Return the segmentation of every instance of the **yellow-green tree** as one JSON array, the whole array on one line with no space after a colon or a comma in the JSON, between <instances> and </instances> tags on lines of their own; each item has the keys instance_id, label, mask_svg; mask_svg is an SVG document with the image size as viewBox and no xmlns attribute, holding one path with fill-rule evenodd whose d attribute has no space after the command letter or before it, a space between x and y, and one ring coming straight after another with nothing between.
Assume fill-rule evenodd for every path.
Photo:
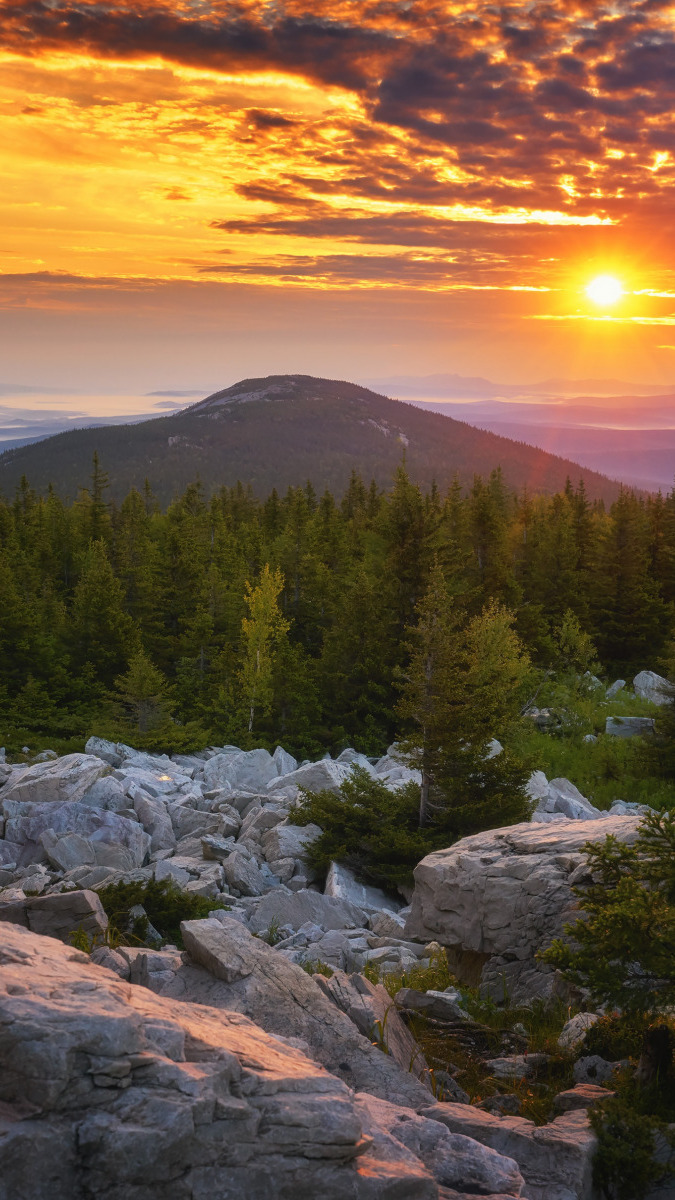
<instances>
[{"instance_id":1,"label":"yellow-green tree","mask_svg":"<svg viewBox=\"0 0 675 1200\"><path fill-rule=\"evenodd\" d=\"M279 569L271 570L266 563L261 572L257 585L253 587L247 580L245 587L245 599L249 614L242 619L243 659L239 675L242 697L248 716L248 733L252 733L256 714L265 714L270 711L274 697L274 664L281 642L286 636L290 623L283 617L279 607L278 598L284 587L284 579Z\"/></svg>"}]
</instances>

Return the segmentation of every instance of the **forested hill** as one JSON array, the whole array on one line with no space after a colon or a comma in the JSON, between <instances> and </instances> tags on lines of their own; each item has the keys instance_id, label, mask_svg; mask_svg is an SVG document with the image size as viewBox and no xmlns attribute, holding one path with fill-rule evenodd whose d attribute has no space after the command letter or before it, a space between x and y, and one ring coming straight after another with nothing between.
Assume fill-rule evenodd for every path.
<instances>
[{"instance_id":1,"label":"forested hill","mask_svg":"<svg viewBox=\"0 0 675 1200\"><path fill-rule=\"evenodd\" d=\"M181 494L189 483L199 477L207 494L241 480L262 498L274 487L280 492L309 478L319 492L327 488L341 495L353 469L366 479L388 487L404 453L410 478L427 488L435 481L443 491L456 478L465 485L501 466L506 485L533 493L553 494L563 489L568 475L575 484L582 478L588 497L611 502L617 497L620 485L597 473L527 445L473 427L462 422L391 399L354 384L295 374L245 380L178 413L137 424L73 430L28 446L9 450L0 456L0 493L11 498L23 475L40 494L52 484L59 496L74 498L80 487L87 485L94 450L111 477L111 498L120 501L132 486L141 488L146 480L162 506Z\"/></svg>"}]
</instances>

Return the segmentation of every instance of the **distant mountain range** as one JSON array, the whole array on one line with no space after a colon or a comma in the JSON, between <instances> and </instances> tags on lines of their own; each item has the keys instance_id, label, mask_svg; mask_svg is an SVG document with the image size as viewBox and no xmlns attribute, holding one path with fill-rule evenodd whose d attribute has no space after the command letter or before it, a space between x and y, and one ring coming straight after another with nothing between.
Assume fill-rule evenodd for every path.
<instances>
[{"instance_id":1,"label":"distant mountain range","mask_svg":"<svg viewBox=\"0 0 675 1200\"><path fill-rule=\"evenodd\" d=\"M118 424L73 430L0 454L0 490L10 498L23 475L42 493L51 482L59 494L72 497L88 483L93 452L97 449L103 468L110 474L112 495L119 500L132 485L141 488L146 477L160 502L165 504L199 476L208 494L221 485L250 484L259 496L311 480L318 490L328 488L341 495L353 470L385 487L404 457L410 476L427 488L434 480L445 489L455 476L465 485L501 465L507 483L513 488L550 493L561 489L569 475L575 484L582 477L589 495L610 502L618 495L619 485L570 461L474 427L453 418L390 399L356 384L301 375L289 375L245 380L173 414L131 424Z\"/></svg>"}]
</instances>

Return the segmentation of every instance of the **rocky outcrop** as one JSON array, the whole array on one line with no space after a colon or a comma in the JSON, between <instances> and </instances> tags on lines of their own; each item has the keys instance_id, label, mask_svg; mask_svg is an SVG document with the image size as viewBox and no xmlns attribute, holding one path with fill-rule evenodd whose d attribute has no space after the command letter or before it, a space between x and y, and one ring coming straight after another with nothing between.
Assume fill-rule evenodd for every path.
<instances>
[{"instance_id":1,"label":"rocky outcrop","mask_svg":"<svg viewBox=\"0 0 675 1200\"><path fill-rule=\"evenodd\" d=\"M558 1117L548 1125L537 1127L533 1122L519 1116L497 1116L468 1105L443 1103L421 1110L420 1115L442 1123L453 1133L461 1134L478 1141L516 1162L525 1181L521 1195L529 1200L590 1200L593 1195L592 1180L592 1160L596 1143L586 1112L582 1110L570 1111Z\"/></svg>"},{"instance_id":2,"label":"rocky outcrop","mask_svg":"<svg viewBox=\"0 0 675 1200\"><path fill-rule=\"evenodd\" d=\"M310 975L248 932L240 922L221 912L216 920L183 922L182 930L187 956L170 982L163 982L160 994L226 1008L243 1013L270 1032L302 1038L317 1061L358 1090L364 1090L406 1105L416 1106L429 1100L428 1089L360 1033L355 1025L324 993Z\"/></svg>"},{"instance_id":3,"label":"rocky outcrop","mask_svg":"<svg viewBox=\"0 0 675 1200\"><path fill-rule=\"evenodd\" d=\"M0 921L21 926L35 933L68 942L73 934L80 931L92 941L104 934L108 926L108 918L96 893L86 890L79 890L67 893L41 896L24 896L0 904Z\"/></svg>"},{"instance_id":4,"label":"rocky outcrop","mask_svg":"<svg viewBox=\"0 0 675 1200\"><path fill-rule=\"evenodd\" d=\"M428 855L416 868L412 909L405 926L406 935L425 942L435 939L447 948L452 967L463 983L481 983L483 991L500 1001L506 992L516 1002L529 1000L534 996L550 996L556 990L557 978L550 968L536 962L535 955L561 933L564 923L574 917L575 900L571 888L588 877L583 847L586 842L603 840L608 833L629 844L636 839L639 815L608 816L596 820L578 821L560 820L543 824L522 824L467 837L450 848Z\"/></svg>"},{"instance_id":5,"label":"rocky outcrop","mask_svg":"<svg viewBox=\"0 0 675 1200\"><path fill-rule=\"evenodd\" d=\"M291 1039L269 1035L240 1013L170 1000L124 982L77 951L7 924L0 929L0 1200L182 1200L221 1197L225 1200L316 1200L436 1200L439 1187L423 1163L380 1127L375 1136L364 1136L362 1110L349 1089L310 1058Z\"/></svg>"}]
</instances>

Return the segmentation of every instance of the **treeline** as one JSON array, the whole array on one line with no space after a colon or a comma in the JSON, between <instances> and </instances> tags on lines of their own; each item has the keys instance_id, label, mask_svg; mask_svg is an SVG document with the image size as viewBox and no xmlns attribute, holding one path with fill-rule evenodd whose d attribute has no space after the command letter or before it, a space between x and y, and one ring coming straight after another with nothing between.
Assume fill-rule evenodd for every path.
<instances>
[{"instance_id":1,"label":"treeline","mask_svg":"<svg viewBox=\"0 0 675 1200\"><path fill-rule=\"evenodd\" d=\"M191 741L244 744L281 741L296 753L312 755L349 744L376 754L401 732L396 707L418 609L436 563L467 621L493 599L515 613L515 628L536 666L547 667L560 651L556 631L570 611L593 640L602 666L612 676L655 665L672 632L675 595L675 495L642 498L626 490L608 511L569 483L563 493L550 497L510 493L499 472L475 481L467 495L457 483L446 494L421 492L401 467L386 494L353 475L341 500L316 493L310 483L260 501L241 484L207 498L197 482L162 513L150 492L131 491L119 507L106 501L107 479L95 456L90 486L69 506L52 493L39 498L24 479L13 502L0 502L0 727L9 743L18 733L65 738L122 727L131 715L141 734L159 712L171 723L175 747Z\"/></svg>"}]
</instances>

